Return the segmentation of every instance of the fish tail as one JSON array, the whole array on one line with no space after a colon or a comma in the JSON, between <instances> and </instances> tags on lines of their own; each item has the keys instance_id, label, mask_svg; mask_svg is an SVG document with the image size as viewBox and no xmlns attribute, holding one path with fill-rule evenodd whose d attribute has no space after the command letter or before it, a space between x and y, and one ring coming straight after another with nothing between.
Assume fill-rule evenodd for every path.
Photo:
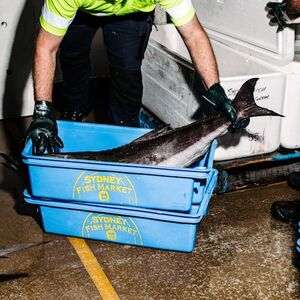
<instances>
[{"instance_id":1,"label":"fish tail","mask_svg":"<svg viewBox=\"0 0 300 300\"><path fill-rule=\"evenodd\" d=\"M277 116L284 117L284 116L273 111L269 109L258 106L255 102L254 95L255 86L258 79L259 78L253 78L248 80L244 83L235 97L233 101L234 106L236 109L238 116L238 117L249 118L247 117L264 116Z\"/></svg>"}]
</instances>

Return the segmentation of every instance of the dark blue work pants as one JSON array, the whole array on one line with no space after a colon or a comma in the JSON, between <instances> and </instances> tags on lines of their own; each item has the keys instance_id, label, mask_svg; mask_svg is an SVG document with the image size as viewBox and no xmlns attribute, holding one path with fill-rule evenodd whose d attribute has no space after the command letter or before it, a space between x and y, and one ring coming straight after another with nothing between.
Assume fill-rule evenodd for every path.
<instances>
[{"instance_id":1,"label":"dark blue work pants","mask_svg":"<svg viewBox=\"0 0 300 300\"><path fill-rule=\"evenodd\" d=\"M96 17L82 12L78 12L61 44L59 57L62 69L64 82L61 91L62 98L68 111L85 111L89 101L90 77L91 73L90 56L91 44L95 34L100 26L103 32L104 43L108 59L111 76L111 81L108 102L113 121L116 125L132 126L139 127L139 114L141 106L143 89L142 82L141 66L151 31L153 22L153 13L139 13L118 17Z\"/></svg>"}]
</instances>

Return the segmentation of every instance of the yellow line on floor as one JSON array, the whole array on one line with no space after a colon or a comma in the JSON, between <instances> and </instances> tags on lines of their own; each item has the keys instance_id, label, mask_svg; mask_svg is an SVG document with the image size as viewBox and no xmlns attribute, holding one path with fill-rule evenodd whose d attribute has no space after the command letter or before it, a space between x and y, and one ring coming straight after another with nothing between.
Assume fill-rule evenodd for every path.
<instances>
[{"instance_id":1,"label":"yellow line on floor","mask_svg":"<svg viewBox=\"0 0 300 300\"><path fill-rule=\"evenodd\" d=\"M120 299L100 265L93 253L85 241L85 240L81 239L68 237L69 240L87 271L100 294L103 300L118 300Z\"/></svg>"}]
</instances>

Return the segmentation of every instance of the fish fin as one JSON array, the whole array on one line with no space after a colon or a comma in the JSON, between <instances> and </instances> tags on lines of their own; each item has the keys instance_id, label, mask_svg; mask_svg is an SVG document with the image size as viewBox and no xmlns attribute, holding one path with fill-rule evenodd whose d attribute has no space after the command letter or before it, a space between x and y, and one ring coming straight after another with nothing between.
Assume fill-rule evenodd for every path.
<instances>
[{"instance_id":1,"label":"fish fin","mask_svg":"<svg viewBox=\"0 0 300 300\"><path fill-rule=\"evenodd\" d=\"M160 126L159 128L155 129L154 129L143 135L137 138L131 142L127 144L117 147L110 149L99 151L93 152L95 151L74 152L70 152L50 153L42 154L42 156L53 157L69 159L75 158L79 159L75 156L77 156L81 155L80 159L90 159L87 157L83 157L84 154L88 156L97 153L101 152L104 155L112 152L113 151L118 151L123 148L126 152L126 149L130 148L136 144L147 141L151 140L166 133L173 130L171 128L168 124L164 126Z\"/></svg>"},{"instance_id":2,"label":"fish fin","mask_svg":"<svg viewBox=\"0 0 300 300\"><path fill-rule=\"evenodd\" d=\"M277 116L284 117L284 116L273 111L269 109L258 106L255 102L254 95L255 86L258 79L259 78L253 78L248 80L243 84L235 97L233 101L233 104L236 109L239 119L240 117L244 118L258 116Z\"/></svg>"},{"instance_id":3,"label":"fish fin","mask_svg":"<svg viewBox=\"0 0 300 300\"><path fill-rule=\"evenodd\" d=\"M158 128L151 131L140 137L136 139L131 143L130 144L136 143L143 142L147 140L151 140L154 138L156 138L169 132L173 130L172 129L170 126L171 125L165 125L158 127Z\"/></svg>"}]
</instances>

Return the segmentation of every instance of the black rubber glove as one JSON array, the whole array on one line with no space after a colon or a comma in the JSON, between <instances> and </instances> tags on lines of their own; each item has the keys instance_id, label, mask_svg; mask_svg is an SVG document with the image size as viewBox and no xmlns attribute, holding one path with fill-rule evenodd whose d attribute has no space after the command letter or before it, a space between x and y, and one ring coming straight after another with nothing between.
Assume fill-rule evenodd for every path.
<instances>
[{"instance_id":1,"label":"black rubber glove","mask_svg":"<svg viewBox=\"0 0 300 300\"><path fill-rule=\"evenodd\" d=\"M271 17L271 23L278 24L278 28L277 32L281 31L288 26L288 24L290 20L287 14L287 1L285 0L280 3L276 2L268 2L266 7L270 9L268 13Z\"/></svg>"},{"instance_id":2,"label":"black rubber glove","mask_svg":"<svg viewBox=\"0 0 300 300\"><path fill-rule=\"evenodd\" d=\"M250 121L250 118L240 118L236 120L237 121L233 123L229 126L228 130L232 133L234 133L240 129L244 129L245 128L249 125Z\"/></svg>"},{"instance_id":3,"label":"black rubber glove","mask_svg":"<svg viewBox=\"0 0 300 300\"><path fill-rule=\"evenodd\" d=\"M233 133L239 129L245 128L249 124L250 120L249 118L241 118L237 120L237 114L235 108L234 108L231 100L227 97L225 92L221 85L219 83L215 83L217 84L212 85L205 93L202 97L212 104L217 111L222 111L232 123L229 128L228 130Z\"/></svg>"},{"instance_id":4,"label":"black rubber glove","mask_svg":"<svg viewBox=\"0 0 300 300\"><path fill-rule=\"evenodd\" d=\"M43 154L47 149L49 153L55 153L56 147L63 148L63 144L62 140L58 136L58 132L55 114L54 113L52 103L48 101L36 101L35 104L33 118L31 123L27 131L26 136L26 143L30 138L32 141L33 155L39 155Z\"/></svg>"}]
</instances>

